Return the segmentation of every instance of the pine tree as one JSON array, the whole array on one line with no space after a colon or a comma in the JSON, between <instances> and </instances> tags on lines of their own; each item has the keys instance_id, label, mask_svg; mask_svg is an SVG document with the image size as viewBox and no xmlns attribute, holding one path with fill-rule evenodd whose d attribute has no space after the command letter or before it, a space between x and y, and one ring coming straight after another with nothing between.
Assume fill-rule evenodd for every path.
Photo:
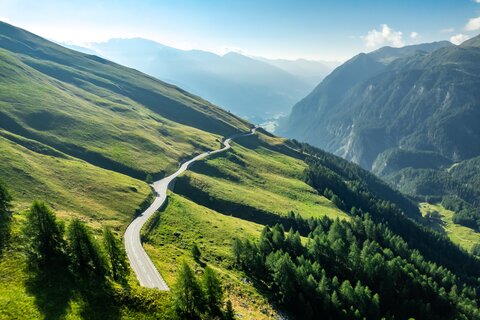
<instances>
[{"instance_id":1,"label":"pine tree","mask_svg":"<svg viewBox=\"0 0 480 320\"><path fill-rule=\"evenodd\" d=\"M242 258L243 248L243 244L241 240L237 238L235 238L234 240L233 238L232 246L233 256L234 254L236 264L239 265L241 264Z\"/></svg>"},{"instance_id":2,"label":"pine tree","mask_svg":"<svg viewBox=\"0 0 480 320\"><path fill-rule=\"evenodd\" d=\"M34 202L27 214L26 224L23 232L28 240L28 249L29 261L33 267L43 267L51 265L58 262L64 262L64 251L63 228L57 221L54 213L45 203L39 202Z\"/></svg>"},{"instance_id":3,"label":"pine tree","mask_svg":"<svg viewBox=\"0 0 480 320\"><path fill-rule=\"evenodd\" d=\"M129 274L129 270L127 261L126 257L126 253L122 244L115 236L109 227L104 228L103 237L104 246L109 262L111 273L111 275L115 281L120 282L124 282Z\"/></svg>"},{"instance_id":4,"label":"pine tree","mask_svg":"<svg viewBox=\"0 0 480 320\"><path fill-rule=\"evenodd\" d=\"M177 278L177 281L173 289L175 313L182 319L199 319L204 309L204 300L205 302L204 294L193 272L186 262L182 262Z\"/></svg>"},{"instance_id":5,"label":"pine tree","mask_svg":"<svg viewBox=\"0 0 480 320\"><path fill-rule=\"evenodd\" d=\"M72 269L77 276L82 276L86 273L101 277L105 275L106 271L104 258L96 242L92 236L90 231L86 224L78 219L74 219L68 227L67 232L68 248Z\"/></svg>"},{"instance_id":6,"label":"pine tree","mask_svg":"<svg viewBox=\"0 0 480 320\"><path fill-rule=\"evenodd\" d=\"M474 244L471 250L472 255L477 256L479 259L480 257L480 243L475 243L477 244Z\"/></svg>"},{"instance_id":7,"label":"pine tree","mask_svg":"<svg viewBox=\"0 0 480 320\"><path fill-rule=\"evenodd\" d=\"M0 182L0 252L7 242L9 238L10 234L10 229L11 217L10 210L11 204L10 206L11 197L4 185Z\"/></svg>"},{"instance_id":8,"label":"pine tree","mask_svg":"<svg viewBox=\"0 0 480 320\"><path fill-rule=\"evenodd\" d=\"M205 295L205 299L206 305L209 315L213 317L221 315L221 310L223 303L223 296L224 294L222 286L221 288L221 283L214 271L210 268L206 266L203 276L202 282L203 288Z\"/></svg>"},{"instance_id":9,"label":"pine tree","mask_svg":"<svg viewBox=\"0 0 480 320\"><path fill-rule=\"evenodd\" d=\"M153 177L149 174L147 174L145 180L146 183L149 184L153 184L154 182L154 181Z\"/></svg>"},{"instance_id":10,"label":"pine tree","mask_svg":"<svg viewBox=\"0 0 480 320\"><path fill-rule=\"evenodd\" d=\"M10 204L11 198L11 197L7 189L0 180L0 213L4 213L8 212L11 206Z\"/></svg>"}]
</instances>

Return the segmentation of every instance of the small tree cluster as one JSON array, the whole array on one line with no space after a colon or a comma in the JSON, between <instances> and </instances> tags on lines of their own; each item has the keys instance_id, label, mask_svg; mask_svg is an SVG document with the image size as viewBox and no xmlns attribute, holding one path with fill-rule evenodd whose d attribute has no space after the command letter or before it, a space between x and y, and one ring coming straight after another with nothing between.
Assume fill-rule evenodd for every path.
<instances>
[{"instance_id":1,"label":"small tree cluster","mask_svg":"<svg viewBox=\"0 0 480 320\"><path fill-rule=\"evenodd\" d=\"M84 279L99 278L104 278L108 275L115 281L121 282L125 280L129 271L127 264L125 252L121 243L114 235L110 229L104 229L103 247L97 242L88 226L78 219L71 220L65 232L63 224L57 221L55 214L44 202L34 202L27 214L27 219L24 229L24 234L28 242L28 249L29 263L32 268L37 269L65 266L69 268L76 277Z\"/></svg>"},{"instance_id":2,"label":"small tree cluster","mask_svg":"<svg viewBox=\"0 0 480 320\"><path fill-rule=\"evenodd\" d=\"M224 293L220 281L214 271L210 268L206 266L202 278L198 280L194 273L187 263L183 262L180 268L175 286L173 289L174 301L174 306L175 312L179 319L221 319L230 320L234 319L234 312L230 301L227 301L224 311Z\"/></svg>"}]
</instances>

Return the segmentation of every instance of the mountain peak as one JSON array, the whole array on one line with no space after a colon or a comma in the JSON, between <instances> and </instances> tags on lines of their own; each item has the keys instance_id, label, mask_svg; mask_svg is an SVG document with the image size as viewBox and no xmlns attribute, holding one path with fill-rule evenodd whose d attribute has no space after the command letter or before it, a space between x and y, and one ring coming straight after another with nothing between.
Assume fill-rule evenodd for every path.
<instances>
[{"instance_id":1,"label":"mountain peak","mask_svg":"<svg viewBox=\"0 0 480 320\"><path fill-rule=\"evenodd\" d=\"M397 59L407 57L415 54L419 52L425 52L430 53L438 49L446 47L455 46L448 41L438 41L440 42L425 43L405 46L399 48L388 46L383 47L376 50L367 54L374 59L384 64L388 64Z\"/></svg>"}]
</instances>

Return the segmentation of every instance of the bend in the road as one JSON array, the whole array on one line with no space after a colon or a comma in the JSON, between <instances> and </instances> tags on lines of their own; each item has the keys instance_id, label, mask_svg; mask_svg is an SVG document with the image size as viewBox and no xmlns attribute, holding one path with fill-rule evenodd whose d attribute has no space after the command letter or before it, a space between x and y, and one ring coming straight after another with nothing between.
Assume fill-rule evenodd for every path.
<instances>
[{"instance_id":1,"label":"bend in the road","mask_svg":"<svg viewBox=\"0 0 480 320\"><path fill-rule=\"evenodd\" d=\"M132 268L141 286L160 289L161 290L170 290L165 281L156 268L143 247L141 241L141 231L143 226L152 215L163 206L167 197L167 190L171 182L177 177L188 169L193 163L210 155L226 151L231 147L230 142L234 139L243 136L253 135L256 130L255 126L249 133L243 134L237 134L226 139L223 142L224 147L214 151L206 152L196 156L188 161L184 162L176 172L171 175L153 183L152 185L156 193L156 197L152 204L142 213L131 222L126 231L124 237L126 252Z\"/></svg>"}]
</instances>

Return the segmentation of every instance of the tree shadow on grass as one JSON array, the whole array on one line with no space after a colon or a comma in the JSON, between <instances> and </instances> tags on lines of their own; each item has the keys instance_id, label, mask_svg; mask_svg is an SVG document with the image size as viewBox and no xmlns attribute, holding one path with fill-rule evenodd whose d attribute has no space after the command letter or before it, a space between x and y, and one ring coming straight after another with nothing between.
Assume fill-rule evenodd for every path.
<instances>
[{"instance_id":1,"label":"tree shadow on grass","mask_svg":"<svg viewBox=\"0 0 480 320\"><path fill-rule=\"evenodd\" d=\"M30 276L26 281L27 292L31 294L35 297L35 303L40 311L45 317L45 319L63 319L67 313L70 301L73 295L75 285L74 280L67 268L62 266L46 266L38 270L27 270Z\"/></svg>"},{"instance_id":2,"label":"tree shadow on grass","mask_svg":"<svg viewBox=\"0 0 480 320\"><path fill-rule=\"evenodd\" d=\"M81 318L86 319L100 319L104 320L111 319L120 319L121 315L118 300L115 295L112 287L105 279L88 277L80 279L78 277L74 277L67 267L57 265L34 270L30 269L27 271L30 275L26 282L27 292L35 297L35 303L45 319L53 320L65 318L69 311L71 301L75 301L79 306Z\"/></svg>"},{"instance_id":3,"label":"tree shadow on grass","mask_svg":"<svg viewBox=\"0 0 480 320\"><path fill-rule=\"evenodd\" d=\"M78 299L80 303L81 310L80 313L83 319L90 319L94 320L97 319L105 320L109 319L113 320L121 318L120 305L113 288L112 285L107 282L103 279L86 279L78 280Z\"/></svg>"}]
</instances>

